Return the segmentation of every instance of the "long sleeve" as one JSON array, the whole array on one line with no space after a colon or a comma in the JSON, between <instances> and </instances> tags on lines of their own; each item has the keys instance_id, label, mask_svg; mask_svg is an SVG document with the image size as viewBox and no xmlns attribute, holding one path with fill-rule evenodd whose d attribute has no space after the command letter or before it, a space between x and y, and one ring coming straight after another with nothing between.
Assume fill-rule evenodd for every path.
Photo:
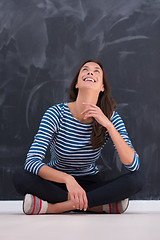
<instances>
[{"instance_id":1,"label":"long sleeve","mask_svg":"<svg viewBox=\"0 0 160 240\"><path fill-rule=\"evenodd\" d=\"M48 146L53 138L55 133L57 132L59 124L59 110L57 106L57 105L54 106L49 108L45 113L41 121L38 132L37 133L34 138L34 140L29 150L25 163L24 169L34 174L38 175L40 169L45 163L42 162L45 157Z\"/></svg>"},{"instance_id":2,"label":"long sleeve","mask_svg":"<svg viewBox=\"0 0 160 240\"><path fill-rule=\"evenodd\" d=\"M139 156L135 150L132 144L130 139L129 138L128 134L123 121L119 114L118 114L115 110L111 118L111 121L114 126L121 136L130 147L134 149L134 153L135 152L133 161L131 165L124 165L127 169L131 171L135 171L139 169L139 164L140 166L139 160ZM107 132L106 139L107 140L109 136L109 135ZM115 145L114 146L115 148Z\"/></svg>"}]
</instances>

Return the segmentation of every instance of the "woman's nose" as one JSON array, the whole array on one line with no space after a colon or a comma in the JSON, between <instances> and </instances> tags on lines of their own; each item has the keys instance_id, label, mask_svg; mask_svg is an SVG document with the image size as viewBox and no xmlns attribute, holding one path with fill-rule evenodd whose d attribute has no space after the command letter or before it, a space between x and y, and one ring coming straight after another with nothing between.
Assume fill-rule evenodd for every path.
<instances>
[{"instance_id":1,"label":"woman's nose","mask_svg":"<svg viewBox=\"0 0 160 240\"><path fill-rule=\"evenodd\" d=\"M88 75L93 75L93 73L92 72L88 72Z\"/></svg>"}]
</instances>

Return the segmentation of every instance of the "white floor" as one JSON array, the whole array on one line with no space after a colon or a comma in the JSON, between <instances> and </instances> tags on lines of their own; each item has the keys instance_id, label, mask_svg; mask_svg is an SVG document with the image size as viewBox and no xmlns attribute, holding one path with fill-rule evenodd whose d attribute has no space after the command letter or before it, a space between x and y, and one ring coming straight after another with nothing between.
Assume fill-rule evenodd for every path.
<instances>
[{"instance_id":1,"label":"white floor","mask_svg":"<svg viewBox=\"0 0 160 240\"><path fill-rule=\"evenodd\" d=\"M70 213L55 215L49 215L29 216L22 214L22 201L0 201L0 240L33 240L31 239L40 240L62 240L60 239L69 240L107 240L160 240L160 201L130 201L129 207L126 212L120 215L98 214L80 214Z\"/></svg>"}]
</instances>

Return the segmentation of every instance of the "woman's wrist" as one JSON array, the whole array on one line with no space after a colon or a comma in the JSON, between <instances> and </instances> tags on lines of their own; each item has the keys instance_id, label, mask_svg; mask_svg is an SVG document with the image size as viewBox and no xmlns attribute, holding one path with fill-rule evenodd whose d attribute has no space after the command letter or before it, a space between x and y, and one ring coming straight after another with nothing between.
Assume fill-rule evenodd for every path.
<instances>
[{"instance_id":1,"label":"woman's wrist","mask_svg":"<svg viewBox=\"0 0 160 240\"><path fill-rule=\"evenodd\" d=\"M74 179L75 178L71 175L65 173L64 182L66 184L70 181Z\"/></svg>"},{"instance_id":2,"label":"woman's wrist","mask_svg":"<svg viewBox=\"0 0 160 240\"><path fill-rule=\"evenodd\" d=\"M114 127L112 123L108 118L107 120L104 125L104 126L107 130L108 132Z\"/></svg>"}]
</instances>

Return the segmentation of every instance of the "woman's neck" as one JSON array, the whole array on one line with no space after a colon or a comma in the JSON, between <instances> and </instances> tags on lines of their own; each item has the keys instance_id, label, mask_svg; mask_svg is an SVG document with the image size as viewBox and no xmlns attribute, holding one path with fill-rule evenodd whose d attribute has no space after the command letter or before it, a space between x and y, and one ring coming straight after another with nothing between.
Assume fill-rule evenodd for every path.
<instances>
[{"instance_id":1,"label":"woman's neck","mask_svg":"<svg viewBox=\"0 0 160 240\"><path fill-rule=\"evenodd\" d=\"M82 109L82 111L86 109L88 107L85 105L82 104L84 103L91 103L96 105L97 103L97 97L92 95L86 94L84 95L78 95L76 100L75 102L77 107Z\"/></svg>"},{"instance_id":2,"label":"woman's neck","mask_svg":"<svg viewBox=\"0 0 160 240\"><path fill-rule=\"evenodd\" d=\"M71 104L69 104L69 107L72 114L75 118L82 122L91 122L94 120L91 118L86 119L88 120L84 120L84 115L80 114L87 108L88 108L88 106L83 104L84 103L89 103L96 104L98 99L98 95L96 98L96 95L94 96L90 94L86 94L82 95L83 94L78 94L76 101Z\"/></svg>"}]
</instances>

